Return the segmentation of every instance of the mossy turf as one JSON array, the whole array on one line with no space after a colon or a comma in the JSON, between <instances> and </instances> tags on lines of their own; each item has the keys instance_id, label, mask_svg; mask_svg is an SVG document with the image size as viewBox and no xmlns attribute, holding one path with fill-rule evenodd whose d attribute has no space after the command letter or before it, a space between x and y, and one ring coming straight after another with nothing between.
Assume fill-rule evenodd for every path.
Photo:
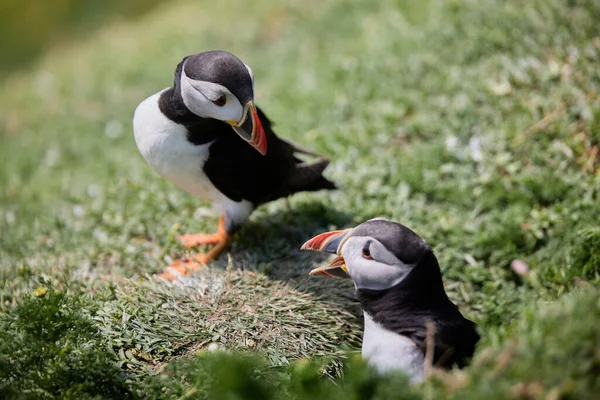
<instances>
[{"instance_id":1,"label":"mossy turf","mask_svg":"<svg viewBox=\"0 0 600 400\"><path fill-rule=\"evenodd\" d=\"M0 394L19 397L199 397L254 396L352 398L426 397L503 398L509 395L526 398L594 398L598 392L599 347L600 218L600 3L593 1L524 0L382 1L334 0L279 3L235 0L225 3L180 1L164 4L133 21L116 20L84 38L50 50L35 66L4 78L0 103L0 336ZM187 54L218 48L234 52L254 69L257 102L275 123L276 132L333 159L325 174L341 187L338 192L301 194L260 207L239 234L228 255L192 278L170 285L151 277L173 258L186 253L176 240L177 233L214 230L217 219L207 203L192 197L155 175L139 156L132 137L132 112L142 99L171 84L173 67ZM410 388L402 377L376 379L356 360L341 368L346 352L359 349L361 321L350 284L307 277L309 269L326 261L322 255L298 251L303 241L325 230L348 227L380 215L411 227L433 246L442 267L448 293L467 317L479 323L482 338L473 365L460 373L438 374L421 387ZM203 353L211 343L246 354L242 357ZM335 385L321 375L341 376Z\"/></svg>"}]
</instances>

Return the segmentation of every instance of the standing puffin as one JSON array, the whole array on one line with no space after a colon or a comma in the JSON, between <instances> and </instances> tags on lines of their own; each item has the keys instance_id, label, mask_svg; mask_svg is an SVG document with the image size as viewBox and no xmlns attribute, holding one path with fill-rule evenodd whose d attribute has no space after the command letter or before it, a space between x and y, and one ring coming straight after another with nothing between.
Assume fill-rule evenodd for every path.
<instances>
[{"instance_id":1,"label":"standing puffin","mask_svg":"<svg viewBox=\"0 0 600 400\"><path fill-rule=\"evenodd\" d=\"M300 249L330 252L338 255L329 266L314 269L309 274L353 279L358 299L364 311L364 329L362 355L377 371L401 370L408 374L413 382L423 381L427 344L427 322L433 323L435 333L433 337L433 366L450 368L455 363L461 368L472 355L479 337L474 323L464 318L458 309L446 295L438 262L432 250L421 237L403 225L383 219L372 219L354 228L323 233L307 241Z\"/></svg>"},{"instance_id":2,"label":"standing puffin","mask_svg":"<svg viewBox=\"0 0 600 400\"><path fill-rule=\"evenodd\" d=\"M175 260L161 276L167 279L175 279L178 274L187 274L219 256L231 244L232 236L249 217L252 211L261 204L302 191L314 191L322 189L335 189L335 185L321 175L330 160L321 157L313 163L307 163L297 158L296 153L317 155L276 136L267 117L254 103L254 80L252 70L233 54L223 51L208 51L186 57L177 65L173 87L164 89L141 102L135 111L133 125L136 144L144 159L156 172L184 190L198 197L212 201L220 215L217 232L213 234L189 234L178 237L187 248L205 244L215 244L209 252L196 254L191 259Z\"/></svg>"}]
</instances>

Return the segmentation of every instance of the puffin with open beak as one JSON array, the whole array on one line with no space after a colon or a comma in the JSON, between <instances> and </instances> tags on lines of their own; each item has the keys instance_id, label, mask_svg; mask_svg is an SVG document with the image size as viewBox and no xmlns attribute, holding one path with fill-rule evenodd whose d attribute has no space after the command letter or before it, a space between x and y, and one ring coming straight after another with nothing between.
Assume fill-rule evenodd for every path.
<instances>
[{"instance_id":1,"label":"puffin with open beak","mask_svg":"<svg viewBox=\"0 0 600 400\"><path fill-rule=\"evenodd\" d=\"M135 142L141 154L152 169L182 189L198 197L212 201L221 215L216 234L184 234L178 238L189 248L204 244L215 245L208 253L198 253L187 259L175 260L161 276L167 279L174 279L181 274L188 274L218 257L231 243L233 235L248 218L253 210L261 204L302 191L314 191L322 189L335 189L335 185L321 175L329 160L276 136L267 117L254 103L254 77L251 69L233 54L223 51L209 51L185 57L177 66L173 85L145 99L136 109L133 120ZM307 163L298 158L298 153L319 157L314 163Z\"/></svg>"},{"instance_id":2,"label":"puffin with open beak","mask_svg":"<svg viewBox=\"0 0 600 400\"><path fill-rule=\"evenodd\" d=\"M432 366L448 368L455 364L462 367L473 354L479 337L474 323L464 318L458 309L446 295L438 262L432 250L421 237L403 225L383 219L373 219L354 228L323 233L307 241L300 249L329 252L338 255L330 265L311 270L310 274L338 278L350 278L354 281L357 297L364 311L364 328L362 355L377 371L401 370L408 374L413 382L423 381L426 356L428 349L428 336L434 340L429 345L429 352L433 351Z\"/></svg>"}]
</instances>

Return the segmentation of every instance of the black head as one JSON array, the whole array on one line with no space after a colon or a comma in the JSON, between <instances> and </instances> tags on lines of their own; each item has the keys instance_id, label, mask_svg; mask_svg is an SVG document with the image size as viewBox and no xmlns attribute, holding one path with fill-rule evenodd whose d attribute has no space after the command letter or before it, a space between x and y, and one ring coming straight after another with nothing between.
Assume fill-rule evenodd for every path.
<instances>
[{"instance_id":1,"label":"black head","mask_svg":"<svg viewBox=\"0 0 600 400\"><path fill-rule=\"evenodd\" d=\"M197 117L214 119L228 123L239 136L264 155L267 150L266 136L254 103L253 75L251 69L237 57L230 53L223 51L209 51L185 57L175 70L174 96L182 102L184 107Z\"/></svg>"},{"instance_id":2,"label":"black head","mask_svg":"<svg viewBox=\"0 0 600 400\"><path fill-rule=\"evenodd\" d=\"M330 266L316 269L310 273L341 277L352 277L357 289L384 290L396 285L411 275L417 275L413 271L420 270L433 272L433 280L441 282L439 267L430 247L418 235L408 228L398 223L382 219L373 219L348 230L323 233L309 241L301 248L331 252L340 255Z\"/></svg>"},{"instance_id":3,"label":"black head","mask_svg":"<svg viewBox=\"0 0 600 400\"><path fill-rule=\"evenodd\" d=\"M401 224L387 220L378 218L370 220L357 226L352 232L352 236L359 236L370 237L378 241L399 260L405 264L416 264L422 257L427 252L431 250L424 240L412 230Z\"/></svg>"},{"instance_id":4,"label":"black head","mask_svg":"<svg viewBox=\"0 0 600 400\"><path fill-rule=\"evenodd\" d=\"M221 51L209 51L192 55L186 58L183 67L183 71L188 78L198 81L202 81L214 83L222 86L226 88L238 99L241 104L245 104L253 100L254 96L253 87L253 76L251 70L237 57L229 52Z\"/></svg>"}]
</instances>

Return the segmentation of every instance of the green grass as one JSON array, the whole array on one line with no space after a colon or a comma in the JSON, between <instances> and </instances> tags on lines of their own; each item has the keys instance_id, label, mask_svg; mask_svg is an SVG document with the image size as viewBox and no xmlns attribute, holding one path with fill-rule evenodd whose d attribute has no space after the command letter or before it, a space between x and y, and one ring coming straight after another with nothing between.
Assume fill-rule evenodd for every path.
<instances>
[{"instance_id":1,"label":"green grass","mask_svg":"<svg viewBox=\"0 0 600 400\"><path fill-rule=\"evenodd\" d=\"M142 15L153 8L158 1L154 0L130 0L126 2L121 2L117 0L107 0L101 4L80 0L55 0L50 3L43 0L32 0L16 1L6 0L0 7L0 36L13 39L0 42L0 53L8 56L0 59L0 73L6 73L13 72L19 68L26 68L33 63L49 47L67 43L73 38L93 34L99 26L112 19L133 19Z\"/></svg>"},{"instance_id":2,"label":"green grass","mask_svg":"<svg viewBox=\"0 0 600 400\"><path fill-rule=\"evenodd\" d=\"M474 367L406 391L407 396L435 398L436 393L476 398L523 390L525 398L542 398L547 394L593 398L599 362L597 339L590 327L598 326L598 287L600 283L600 35L600 6L593 1L394 1L246 2L235 0L227 3L182 1L163 5L133 21L116 20L86 37L49 50L35 66L4 79L0 104L0 321L4 330L0 364L18 372L0 376L1 393L72 397L108 395L89 386L97 377L83 374L77 365L95 358L113 393L152 398L158 394L220 397L229 385L203 385L221 375L212 357L188 358L213 342L245 354L260 353L260 360L231 358L231 368L257 372L239 387L297 395L314 384L319 390L361 392L342 377L338 387L316 377L323 372L337 377L346 350L359 349L361 322L351 285L307 277L307 272L325 258L297 250L304 240L324 230L348 227L377 215L396 220L416 230L437 252L449 294L466 316L478 322L482 336ZM208 204L182 192L154 174L139 155L132 138L132 112L143 98L171 84L173 68L184 55L217 48L233 51L254 69L257 102L276 124L276 132L333 159L326 175L340 185L339 192L302 194L261 207L241 231L228 256L180 285L164 284L150 277L185 250L174 240L178 233L213 230L217 221ZM389 395L387 383L357 372L352 381L366 379L382 399ZM519 276L510 267L514 259L525 260L530 272ZM48 295L30 297L39 286L50 288ZM305 370L305 357L323 360ZM20 322L19 315L35 316L27 325ZM60 339L38 335L41 328ZM305 380L310 383L303 389L292 385Z\"/></svg>"}]
</instances>

